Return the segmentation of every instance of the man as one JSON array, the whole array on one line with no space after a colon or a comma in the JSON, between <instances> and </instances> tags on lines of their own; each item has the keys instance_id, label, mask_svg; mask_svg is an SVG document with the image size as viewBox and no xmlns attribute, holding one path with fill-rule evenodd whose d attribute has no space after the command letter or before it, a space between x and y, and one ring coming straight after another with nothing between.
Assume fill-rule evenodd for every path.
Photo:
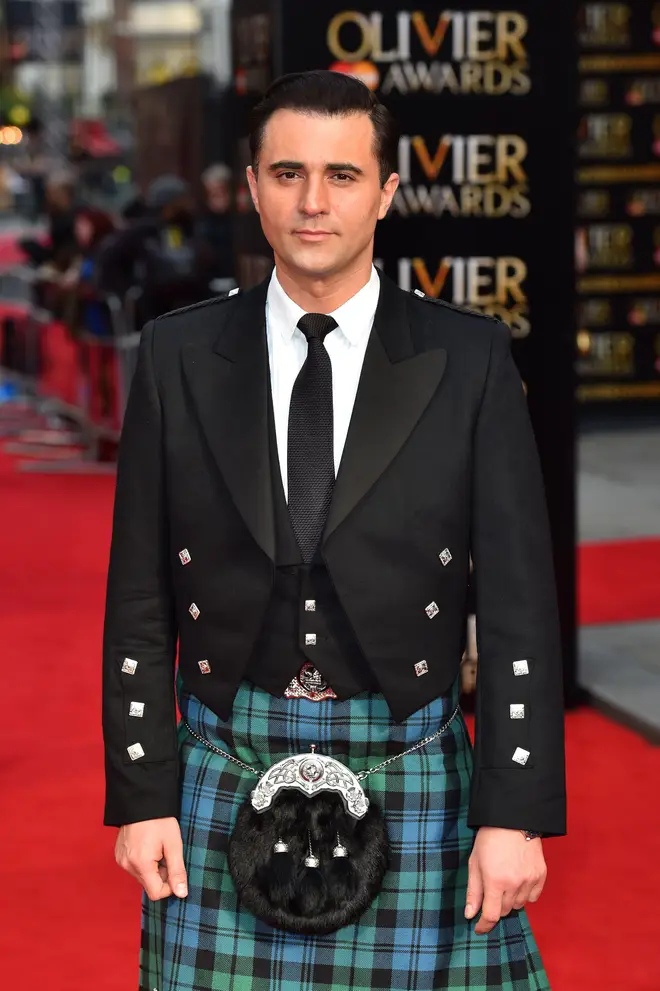
<instances>
[{"instance_id":1,"label":"man","mask_svg":"<svg viewBox=\"0 0 660 991\"><path fill-rule=\"evenodd\" d=\"M120 826L115 857L144 886L141 990L344 988L549 988L523 907L540 896L546 873L540 836L565 833L565 807L561 668L551 554L540 471L521 382L511 358L509 329L497 321L402 291L372 268L373 235L397 188L395 131L390 116L361 82L324 70L285 77L274 84L255 113L248 183L276 262L272 279L252 290L163 317L146 327L122 437L106 612L104 717L107 752L106 824ZM359 772L396 758L365 780L371 803L382 810L389 836L390 862L380 890L357 921L321 936L302 936L264 923L238 897L227 855L239 807L248 800L258 775L282 758L318 747ZM474 762L465 724L456 716L470 555L478 578L479 677ZM303 869L325 870L315 830L311 829ZM179 638L179 742L172 684ZM272 856L286 854L288 837L278 837ZM405 757L397 756L440 730L440 734Z\"/></svg>"}]
</instances>

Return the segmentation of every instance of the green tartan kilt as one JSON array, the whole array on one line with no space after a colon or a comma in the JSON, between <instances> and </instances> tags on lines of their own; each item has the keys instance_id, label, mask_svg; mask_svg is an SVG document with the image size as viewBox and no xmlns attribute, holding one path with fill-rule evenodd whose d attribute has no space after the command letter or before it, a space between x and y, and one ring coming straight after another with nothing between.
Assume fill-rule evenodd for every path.
<instances>
[{"instance_id":1,"label":"green tartan kilt","mask_svg":"<svg viewBox=\"0 0 660 991\"><path fill-rule=\"evenodd\" d=\"M238 810L255 785L256 777L197 741L179 724L181 771L181 825L189 884L189 897L151 902L143 895L139 991L373 991L377 989L436 991L443 989L525 991L550 988L525 912L513 912L488 935L477 935L464 913L469 858L475 834L466 826L472 759L472 745L461 713L438 739L365 779L367 795L381 807L390 836L391 864L378 897L357 922L328 935L311 937L285 933L260 922L238 902L227 864L228 841ZM230 721L223 721L187 691L178 680L180 711L195 732L255 767L264 768L290 754L308 750L314 742L320 752L337 756L356 772L373 765L436 731L450 716L458 701L458 681L450 693L431 702L401 723L394 722L383 695L364 692L345 701L278 698L244 680L238 689Z\"/></svg>"}]
</instances>

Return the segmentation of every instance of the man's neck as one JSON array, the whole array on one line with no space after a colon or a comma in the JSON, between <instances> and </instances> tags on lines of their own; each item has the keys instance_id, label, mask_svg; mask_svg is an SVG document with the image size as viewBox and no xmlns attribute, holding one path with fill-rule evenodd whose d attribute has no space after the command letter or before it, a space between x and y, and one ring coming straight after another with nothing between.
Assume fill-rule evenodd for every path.
<instances>
[{"instance_id":1,"label":"man's neck","mask_svg":"<svg viewBox=\"0 0 660 991\"><path fill-rule=\"evenodd\" d=\"M354 268L326 277L319 278L302 276L297 272L292 271L276 259L276 271L279 282L287 296L307 312L332 313L354 296L368 283L371 277L373 264L371 258L367 261L362 260Z\"/></svg>"}]
</instances>

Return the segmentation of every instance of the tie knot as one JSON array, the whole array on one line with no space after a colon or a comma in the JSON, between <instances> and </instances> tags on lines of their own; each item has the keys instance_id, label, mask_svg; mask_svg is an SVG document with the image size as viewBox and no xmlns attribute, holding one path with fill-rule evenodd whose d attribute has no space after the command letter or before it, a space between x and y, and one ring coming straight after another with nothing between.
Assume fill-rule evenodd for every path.
<instances>
[{"instance_id":1,"label":"tie knot","mask_svg":"<svg viewBox=\"0 0 660 991\"><path fill-rule=\"evenodd\" d=\"M338 325L334 318L328 315L319 313L306 313L299 321L297 326L303 333L309 342L312 339L318 339L322 342L329 332L338 327Z\"/></svg>"}]
</instances>

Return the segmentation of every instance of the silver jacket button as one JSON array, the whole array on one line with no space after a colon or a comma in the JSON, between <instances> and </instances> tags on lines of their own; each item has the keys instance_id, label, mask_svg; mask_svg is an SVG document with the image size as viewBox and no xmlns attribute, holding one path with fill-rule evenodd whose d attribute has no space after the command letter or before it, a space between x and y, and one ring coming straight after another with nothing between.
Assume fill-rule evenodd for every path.
<instances>
[{"instance_id":1,"label":"silver jacket button","mask_svg":"<svg viewBox=\"0 0 660 991\"><path fill-rule=\"evenodd\" d=\"M127 748L128 753L132 761L134 761L144 756L145 752L140 743L135 743Z\"/></svg>"},{"instance_id":2,"label":"silver jacket button","mask_svg":"<svg viewBox=\"0 0 660 991\"><path fill-rule=\"evenodd\" d=\"M530 755L530 752L522 748L518 747L515 751L513 755L512 760L524 766L527 762Z\"/></svg>"}]
</instances>

